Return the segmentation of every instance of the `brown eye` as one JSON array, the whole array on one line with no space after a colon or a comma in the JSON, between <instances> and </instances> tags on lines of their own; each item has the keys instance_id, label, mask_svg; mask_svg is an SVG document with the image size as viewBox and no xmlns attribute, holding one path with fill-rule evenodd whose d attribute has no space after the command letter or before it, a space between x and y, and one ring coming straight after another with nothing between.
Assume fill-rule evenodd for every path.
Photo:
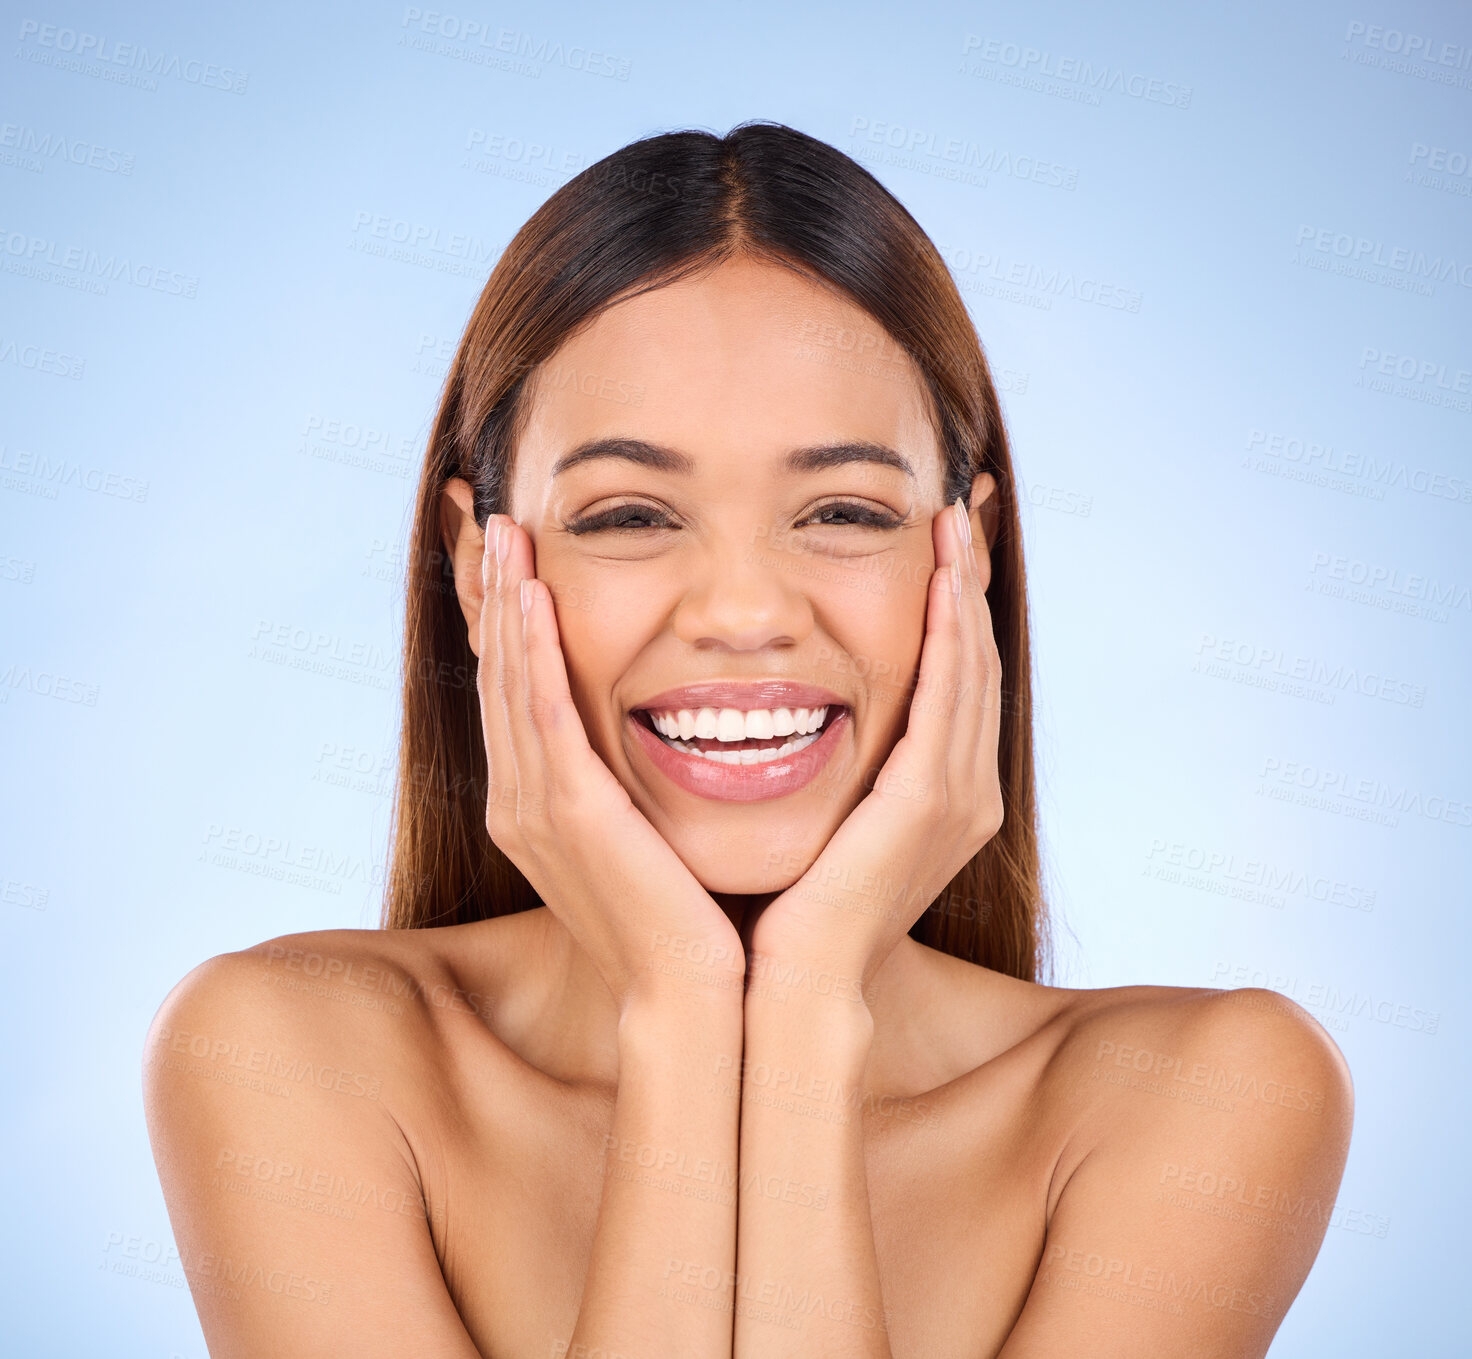
<instances>
[{"instance_id":1,"label":"brown eye","mask_svg":"<svg viewBox=\"0 0 1472 1359\"><path fill-rule=\"evenodd\" d=\"M661 511L649 506L633 504L616 507L593 516L581 517L568 522L565 526L568 533L576 535L612 530L633 530L672 527L672 521Z\"/></svg>"},{"instance_id":2,"label":"brown eye","mask_svg":"<svg viewBox=\"0 0 1472 1359\"><path fill-rule=\"evenodd\" d=\"M859 502L833 502L819 508L812 517L820 522L819 526L847 526L852 525L876 528L893 528L901 526L904 521L891 513L881 512ZM830 515L847 516L839 519L826 518Z\"/></svg>"}]
</instances>

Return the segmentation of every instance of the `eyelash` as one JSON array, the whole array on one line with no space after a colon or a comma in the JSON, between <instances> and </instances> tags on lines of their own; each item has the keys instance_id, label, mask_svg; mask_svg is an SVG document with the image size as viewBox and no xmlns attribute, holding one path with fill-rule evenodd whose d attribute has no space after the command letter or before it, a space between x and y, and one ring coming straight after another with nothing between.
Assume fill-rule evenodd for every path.
<instances>
[{"instance_id":1,"label":"eyelash","mask_svg":"<svg viewBox=\"0 0 1472 1359\"><path fill-rule=\"evenodd\" d=\"M592 532L613 531L633 532L639 530L640 525L613 522L616 515L631 512L664 522L647 526L659 528L672 526L672 522L664 512L646 505L629 504L615 507L597 515L569 520L565 526L569 534L578 535ZM902 526L905 520L890 513L881 512L861 503L837 501L823 505L813 512L814 516L836 510L851 512L858 521L854 525L830 524L821 526L836 527L850 526L882 529L894 529Z\"/></svg>"}]
</instances>

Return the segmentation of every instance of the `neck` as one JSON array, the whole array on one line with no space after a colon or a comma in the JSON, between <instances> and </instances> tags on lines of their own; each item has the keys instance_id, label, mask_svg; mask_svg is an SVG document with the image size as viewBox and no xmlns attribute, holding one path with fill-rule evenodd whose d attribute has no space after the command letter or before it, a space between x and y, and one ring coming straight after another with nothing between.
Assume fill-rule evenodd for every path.
<instances>
[{"instance_id":1,"label":"neck","mask_svg":"<svg viewBox=\"0 0 1472 1359\"><path fill-rule=\"evenodd\" d=\"M718 892L711 892L710 896L720 906L737 930L744 949L750 952L753 929L762 912L780 894L776 890L768 893L754 894L741 894Z\"/></svg>"}]
</instances>

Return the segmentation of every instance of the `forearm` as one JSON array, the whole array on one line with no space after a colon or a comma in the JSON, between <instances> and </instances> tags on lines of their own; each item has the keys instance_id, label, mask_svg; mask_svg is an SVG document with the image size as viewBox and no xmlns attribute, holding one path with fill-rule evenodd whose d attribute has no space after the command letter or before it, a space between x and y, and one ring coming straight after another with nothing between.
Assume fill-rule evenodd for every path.
<instances>
[{"instance_id":1,"label":"forearm","mask_svg":"<svg viewBox=\"0 0 1472 1359\"><path fill-rule=\"evenodd\" d=\"M738 1280L735 1359L838 1359L891 1359L870 1214L864 1150L862 1088L874 1024L864 1004L791 990L754 992L747 997L741 1121Z\"/></svg>"},{"instance_id":2,"label":"forearm","mask_svg":"<svg viewBox=\"0 0 1472 1359\"><path fill-rule=\"evenodd\" d=\"M605 1151L605 1178L586 1284L569 1354L599 1353L633 1359L728 1359L732 1351L732 1300L737 1211L735 1183L739 1113L738 1092L718 1074L739 1069L742 1039L740 1002L724 997L633 1006L626 1013L619 1029L620 1068L614 1116ZM681 1282L692 1264L699 1269L702 1286L692 1289Z\"/></svg>"}]
</instances>

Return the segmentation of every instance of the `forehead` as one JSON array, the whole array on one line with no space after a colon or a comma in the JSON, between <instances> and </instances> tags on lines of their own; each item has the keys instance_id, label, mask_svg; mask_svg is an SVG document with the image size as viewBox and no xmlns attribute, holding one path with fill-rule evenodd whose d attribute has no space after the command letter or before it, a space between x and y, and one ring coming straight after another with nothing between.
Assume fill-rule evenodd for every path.
<instances>
[{"instance_id":1,"label":"forehead","mask_svg":"<svg viewBox=\"0 0 1472 1359\"><path fill-rule=\"evenodd\" d=\"M940 480L941 453L921 372L873 317L849 299L778 264L734 259L706 272L617 303L562 345L537 371L516 453L513 498L530 507L550 493L551 465L564 451L591 438L633 437L685 451L697 462L696 476L724 480L777 474L782 456L792 448L846 440L884 443L909 457L923 486Z\"/></svg>"}]
</instances>

